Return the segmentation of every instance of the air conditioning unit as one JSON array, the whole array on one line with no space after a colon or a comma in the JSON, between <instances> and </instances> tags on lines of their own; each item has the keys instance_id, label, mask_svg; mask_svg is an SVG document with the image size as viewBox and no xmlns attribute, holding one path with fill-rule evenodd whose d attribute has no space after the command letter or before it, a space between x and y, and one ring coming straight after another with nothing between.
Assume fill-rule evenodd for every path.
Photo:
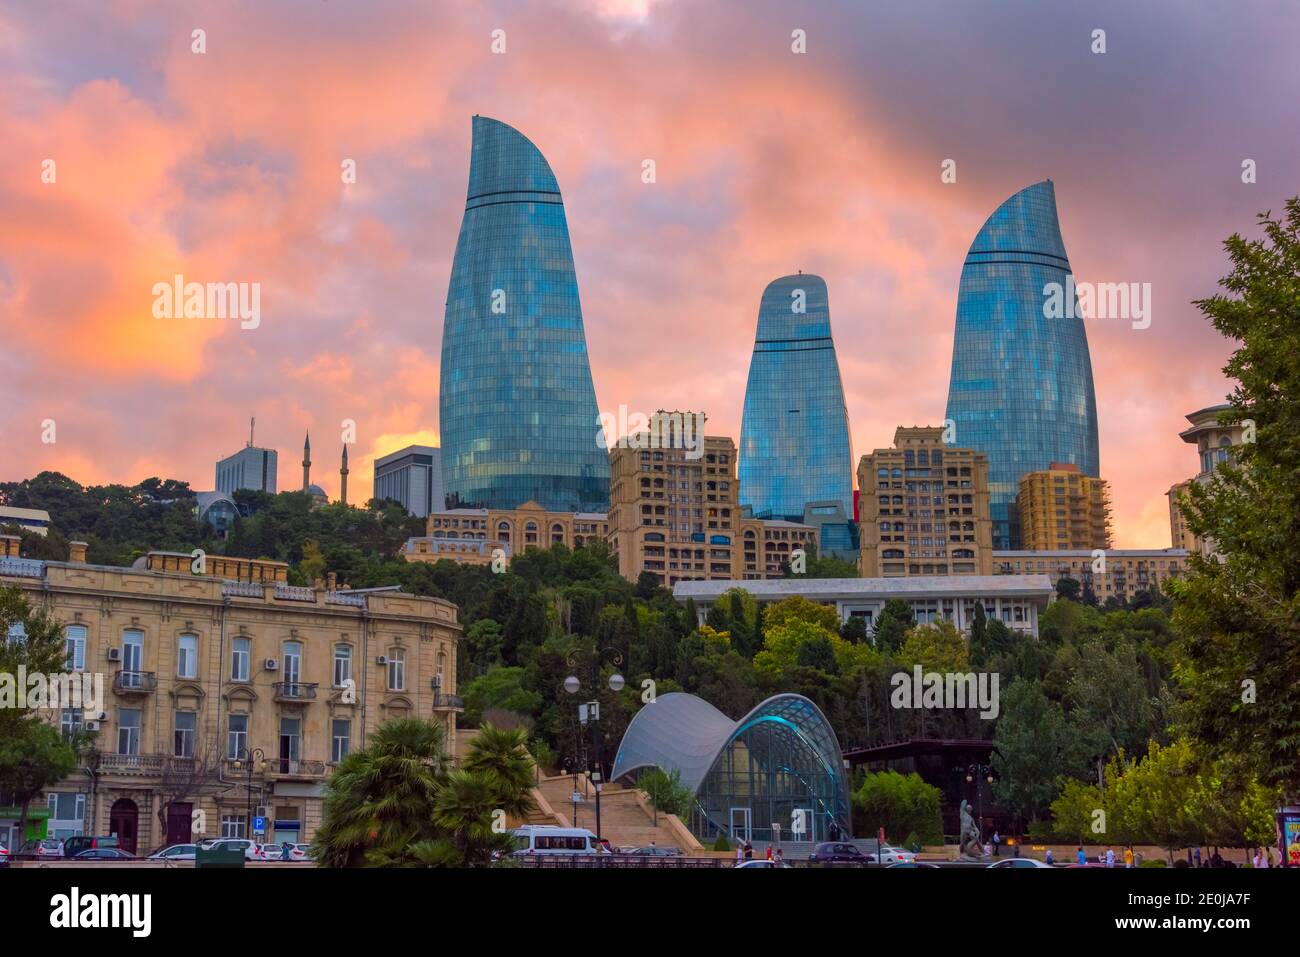
<instances>
[{"instance_id":1,"label":"air conditioning unit","mask_svg":"<svg viewBox=\"0 0 1300 957\"><path fill-rule=\"evenodd\" d=\"M106 711L99 711L94 720L101 722L106 722L109 718L109 713Z\"/></svg>"},{"instance_id":2,"label":"air conditioning unit","mask_svg":"<svg viewBox=\"0 0 1300 957\"><path fill-rule=\"evenodd\" d=\"M377 657L376 661L377 665L385 666L389 664L389 660L387 656L382 655Z\"/></svg>"},{"instance_id":3,"label":"air conditioning unit","mask_svg":"<svg viewBox=\"0 0 1300 957\"><path fill-rule=\"evenodd\" d=\"M117 647L110 647L107 651L107 657L110 662L119 662L121 659L121 649Z\"/></svg>"},{"instance_id":4,"label":"air conditioning unit","mask_svg":"<svg viewBox=\"0 0 1300 957\"><path fill-rule=\"evenodd\" d=\"M95 720L86 720L82 726L83 730L89 732L98 732L100 722Z\"/></svg>"},{"instance_id":5,"label":"air conditioning unit","mask_svg":"<svg viewBox=\"0 0 1300 957\"><path fill-rule=\"evenodd\" d=\"M274 658L268 658L264 660L264 669L267 671L274 671L278 670L278 659Z\"/></svg>"}]
</instances>

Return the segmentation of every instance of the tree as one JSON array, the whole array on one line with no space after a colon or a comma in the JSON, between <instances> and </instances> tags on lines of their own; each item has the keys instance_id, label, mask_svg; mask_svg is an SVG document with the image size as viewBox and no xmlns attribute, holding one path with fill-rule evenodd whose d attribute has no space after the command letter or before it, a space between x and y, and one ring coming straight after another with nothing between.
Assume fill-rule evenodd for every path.
<instances>
[{"instance_id":1,"label":"tree","mask_svg":"<svg viewBox=\"0 0 1300 957\"><path fill-rule=\"evenodd\" d=\"M517 821L523 822L536 805L531 794L534 784L534 763L527 749L527 731L521 727L506 730L500 729L489 723L482 724L471 742L464 765L464 770L482 775L488 783L495 796L496 805Z\"/></svg>"},{"instance_id":2,"label":"tree","mask_svg":"<svg viewBox=\"0 0 1300 957\"><path fill-rule=\"evenodd\" d=\"M914 625L915 621L911 605L902 599L890 599L885 602L875 628L874 637L875 646L884 651L893 651L900 647L909 629Z\"/></svg>"},{"instance_id":3,"label":"tree","mask_svg":"<svg viewBox=\"0 0 1300 957\"><path fill-rule=\"evenodd\" d=\"M23 721L12 736L0 740L0 791L9 792L20 810L19 819L20 842L26 840L28 812L31 803L39 794L68 776L76 768L76 752L73 746L61 736L57 729L37 718L32 717Z\"/></svg>"},{"instance_id":4,"label":"tree","mask_svg":"<svg viewBox=\"0 0 1300 957\"><path fill-rule=\"evenodd\" d=\"M1191 532L1214 543L1216 558L1191 557L1189 574L1168 586L1174 598L1174 623L1180 638L1176 674L1188 697L1180 715L1184 727L1206 744L1214 756L1241 755L1263 784L1280 786L1289 802L1300 794L1300 569L1300 384L1300 196L1287 200L1283 217L1259 216L1264 237L1249 241L1235 233L1224 243L1232 268L1220 283L1226 292L1195 303L1217 330L1237 345L1223 372L1237 382L1221 420L1243 425L1243 443L1232 450L1235 462L1221 464L1210 481L1190 485L1179 502Z\"/></svg>"},{"instance_id":5,"label":"tree","mask_svg":"<svg viewBox=\"0 0 1300 957\"><path fill-rule=\"evenodd\" d=\"M1076 841L1080 845L1088 843L1098 835L1105 833L1106 819L1106 809L1101 790L1095 785L1074 779L1066 779L1060 794L1051 804L1053 824L1052 830L1057 838L1064 841Z\"/></svg>"},{"instance_id":6,"label":"tree","mask_svg":"<svg viewBox=\"0 0 1300 957\"><path fill-rule=\"evenodd\" d=\"M675 768L668 772L656 767L647 770L641 774L637 781L637 787L646 794L655 810L685 818L689 814L694 795L690 789L681 784L680 771Z\"/></svg>"},{"instance_id":7,"label":"tree","mask_svg":"<svg viewBox=\"0 0 1300 957\"><path fill-rule=\"evenodd\" d=\"M938 788L928 784L915 772L905 776L894 771L864 774L852 797L856 832L875 834L883 826L887 837L898 840L913 833L922 844L942 844L941 793Z\"/></svg>"},{"instance_id":8,"label":"tree","mask_svg":"<svg viewBox=\"0 0 1300 957\"><path fill-rule=\"evenodd\" d=\"M994 733L995 750L991 763L998 773L992 788L998 803L1015 812L1022 821L1035 822L1046 812L1052 800L1059 793L1058 777L1077 771L1077 751L1060 705L1046 698L1040 682L1030 680L1016 680L1001 694L1001 714Z\"/></svg>"},{"instance_id":9,"label":"tree","mask_svg":"<svg viewBox=\"0 0 1300 957\"><path fill-rule=\"evenodd\" d=\"M1057 596L1060 598L1075 601L1079 599L1081 587L1079 581L1069 576L1063 575L1058 581L1056 585Z\"/></svg>"}]
</instances>

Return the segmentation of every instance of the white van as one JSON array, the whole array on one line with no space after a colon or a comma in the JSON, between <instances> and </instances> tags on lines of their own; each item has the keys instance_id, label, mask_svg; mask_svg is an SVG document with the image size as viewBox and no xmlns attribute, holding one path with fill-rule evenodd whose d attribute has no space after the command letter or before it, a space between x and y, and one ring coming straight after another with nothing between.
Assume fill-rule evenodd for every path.
<instances>
[{"instance_id":1,"label":"white van","mask_svg":"<svg viewBox=\"0 0 1300 957\"><path fill-rule=\"evenodd\" d=\"M511 830L518 848L512 853L519 856L528 855L594 855L598 853L596 836L590 830L578 828L568 828L551 825L527 825Z\"/></svg>"}]
</instances>

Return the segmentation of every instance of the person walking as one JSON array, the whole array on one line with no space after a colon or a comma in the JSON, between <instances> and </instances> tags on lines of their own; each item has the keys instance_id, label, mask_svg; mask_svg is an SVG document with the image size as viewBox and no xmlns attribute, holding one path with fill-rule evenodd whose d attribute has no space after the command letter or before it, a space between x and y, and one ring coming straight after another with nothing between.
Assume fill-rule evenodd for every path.
<instances>
[{"instance_id":1,"label":"person walking","mask_svg":"<svg viewBox=\"0 0 1300 957\"><path fill-rule=\"evenodd\" d=\"M1085 852L1082 846L1080 846L1077 851L1077 861L1080 866L1086 865L1087 861Z\"/></svg>"},{"instance_id":2,"label":"person walking","mask_svg":"<svg viewBox=\"0 0 1300 957\"><path fill-rule=\"evenodd\" d=\"M753 859L753 850L752 845L747 839L744 843L744 859L748 861Z\"/></svg>"},{"instance_id":3,"label":"person walking","mask_svg":"<svg viewBox=\"0 0 1300 957\"><path fill-rule=\"evenodd\" d=\"M775 859L775 864L778 868L784 866L783 853L782 849L778 848L776 852Z\"/></svg>"},{"instance_id":4,"label":"person walking","mask_svg":"<svg viewBox=\"0 0 1300 957\"><path fill-rule=\"evenodd\" d=\"M1125 867L1130 869L1134 867L1134 853L1131 846L1126 846L1124 853L1124 857Z\"/></svg>"},{"instance_id":5,"label":"person walking","mask_svg":"<svg viewBox=\"0 0 1300 957\"><path fill-rule=\"evenodd\" d=\"M765 857L767 861L771 862L774 858L772 845L769 843L766 850Z\"/></svg>"},{"instance_id":6,"label":"person walking","mask_svg":"<svg viewBox=\"0 0 1300 957\"><path fill-rule=\"evenodd\" d=\"M1201 850L1198 845L1193 851L1193 859L1194 867L1198 868L1202 868L1202 863Z\"/></svg>"},{"instance_id":7,"label":"person walking","mask_svg":"<svg viewBox=\"0 0 1300 957\"><path fill-rule=\"evenodd\" d=\"M992 838L993 855L996 859L999 855L1001 841L1001 837L999 831L995 828Z\"/></svg>"},{"instance_id":8,"label":"person walking","mask_svg":"<svg viewBox=\"0 0 1300 957\"><path fill-rule=\"evenodd\" d=\"M1108 848L1105 855L1105 866L1108 868L1114 868L1116 857L1113 848Z\"/></svg>"},{"instance_id":9,"label":"person walking","mask_svg":"<svg viewBox=\"0 0 1300 957\"><path fill-rule=\"evenodd\" d=\"M737 844L736 851L736 859L737 865L743 863L744 859L744 849L743 844Z\"/></svg>"},{"instance_id":10,"label":"person walking","mask_svg":"<svg viewBox=\"0 0 1300 957\"><path fill-rule=\"evenodd\" d=\"M1049 865L1054 865L1054 859L1053 854L1050 848L1048 848L1045 853L1045 862Z\"/></svg>"}]
</instances>

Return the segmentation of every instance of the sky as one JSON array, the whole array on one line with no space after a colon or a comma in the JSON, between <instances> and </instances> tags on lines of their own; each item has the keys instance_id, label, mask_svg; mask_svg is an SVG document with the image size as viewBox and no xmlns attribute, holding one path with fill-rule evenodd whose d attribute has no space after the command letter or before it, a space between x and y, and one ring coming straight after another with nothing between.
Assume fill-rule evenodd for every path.
<instances>
[{"instance_id":1,"label":"sky","mask_svg":"<svg viewBox=\"0 0 1300 957\"><path fill-rule=\"evenodd\" d=\"M1098 400L1102 475L1111 482L1117 547L1168 547L1167 488L1197 471L1196 451L1178 438L1187 413L1223 401L1231 386L1220 371L1232 349L1194 308L1228 269L1221 242L1234 231L1257 237L1256 217L1300 190L1298 5L1286 2L1045 4L1020 0L808 3L673 0L164 2L160 0L0 1L0 482L58 469L85 485L172 477L209 490L216 460L243 447L254 415L257 444L280 450L279 488L299 488L302 435L312 430L313 478L335 497L344 421L357 427L350 455L350 499L369 497L373 458L409 443L436 444L443 305L466 193L472 115L490 115L523 131L552 163L566 204L599 408L704 410L710 434L737 436L759 300L768 281L801 269L825 277L856 455L890 445L897 425L940 425L946 403L958 282L966 251L986 217L1014 191L1051 177L1066 245L1077 281L1151 283L1151 327L1102 318L1086 323ZM156 318L154 286L179 274L188 281L259 283L261 320ZM956 182L942 182L944 160L955 161ZM1243 161L1254 160L1255 182L1243 183Z\"/></svg>"}]
</instances>

